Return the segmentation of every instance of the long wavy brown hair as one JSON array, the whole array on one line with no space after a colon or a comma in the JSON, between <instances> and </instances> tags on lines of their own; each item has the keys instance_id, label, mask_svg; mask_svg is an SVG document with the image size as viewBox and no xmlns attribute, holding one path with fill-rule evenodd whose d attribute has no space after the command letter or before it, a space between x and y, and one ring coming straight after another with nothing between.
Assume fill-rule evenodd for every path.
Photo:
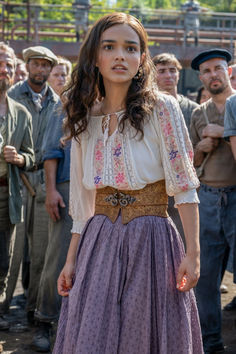
<instances>
[{"instance_id":1,"label":"long wavy brown hair","mask_svg":"<svg viewBox=\"0 0 236 354\"><path fill-rule=\"evenodd\" d=\"M144 121L152 111L157 98L157 88L154 81L155 75L155 68L150 57L147 42L147 35L144 28L138 19L128 14L122 13L113 13L105 16L97 21L88 33L81 47L79 54L78 61L72 73L71 82L64 93L67 97L66 102L64 106L67 116L65 123L65 128L70 138L74 137L78 140L80 134L86 130L88 123L89 113L97 98L104 98L106 94L103 79L96 66L96 62L101 36L104 31L113 26L123 24L127 24L138 34L140 41L140 55L145 54L141 69L137 75L133 78L127 93L126 102L126 111L119 123L119 129L122 133L128 121L136 130L136 134L140 133L143 137L143 127Z\"/></svg>"}]
</instances>

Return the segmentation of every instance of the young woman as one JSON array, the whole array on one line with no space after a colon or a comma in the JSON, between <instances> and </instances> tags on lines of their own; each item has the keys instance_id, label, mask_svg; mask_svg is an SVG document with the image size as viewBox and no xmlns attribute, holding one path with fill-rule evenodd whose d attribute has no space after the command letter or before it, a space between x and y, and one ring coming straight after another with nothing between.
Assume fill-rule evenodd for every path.
<instances>
[{"instance_id":1,"label":"young woman","mask_svg":"<svg viewBox=\"0 0 236 354\"><path fill-rule=\"evenodd\" d=\"M105 16L94 25L81 48L78 63L73 73L66 106L68 116L67 127L72 136L70 210L74 221L71 242L66 263L58 280L58 292L64 296L54 353L107 354L173 354L202 354L202 347L198 316L192 287L196 285L199 275L198 200L195 188L199 185L192 163L192 149L179 107L175 100L158 92L153 80L155 76L148 50L146 33L138 20L130 15L116 13ZM173 195L181 216L186 236L187 251L185 256L182 242L174 224L167 214L167 190L168 195Z\"/></svg>"}]
</instances>

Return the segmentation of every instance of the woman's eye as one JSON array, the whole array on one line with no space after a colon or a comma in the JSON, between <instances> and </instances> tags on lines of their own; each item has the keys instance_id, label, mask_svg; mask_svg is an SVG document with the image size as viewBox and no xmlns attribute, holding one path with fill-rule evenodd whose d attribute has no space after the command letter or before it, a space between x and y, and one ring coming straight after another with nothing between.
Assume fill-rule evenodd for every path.
<instances>
[{"instance_id":1,"label":"woman's eye","mask_svg":"<svg viewBox=\"0 0 236 354\"><path fill-rule=\"evenodd\" d=\"M104 47L105 50L110 50L114 47L110 44L106 45Z\"/></svg>"},{"instance_id":2,"label":"woman's eye","mask_svg":"<svg viewBox=\"0 0 236 354\"><path fill-rule=\"evenodd\" d=\"M132 52L136 51L136 48L135 47L129 46L128 48L127 46L127 50L130 52Z\"/></svg>"}]
</instances>

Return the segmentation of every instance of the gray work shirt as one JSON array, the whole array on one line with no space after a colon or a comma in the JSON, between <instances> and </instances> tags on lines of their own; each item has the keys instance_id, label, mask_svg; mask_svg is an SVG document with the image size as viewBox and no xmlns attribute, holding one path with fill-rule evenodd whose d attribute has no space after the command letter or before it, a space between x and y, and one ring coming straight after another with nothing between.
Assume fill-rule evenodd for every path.
<instances>
[{"instance_id":1,"label":"gray work shirt","mask_svg":"<svg viewBox=\"0 0 236 354\"><path fill-rule=\"evenodd\" d=\"M185 122L189 132L190 132L190 129L191 117L194 110L196 108L199 106L197 103L182 95L180 95L178 94L177 100L178 100L180 107L184 117Z\"/></svg>"},{"instance_id":2,"label":"gray work shirt","mask_svg":"<svg viewBox=\"0 0 236 354\"><path fill-rule=\"evenodd\" d=\"M44 136L50 116L51 116L55 106L60 100L57 94L48 86L46 97L42 104L42 111L38 112L32 99L32 94L29 87L27 81L23 81L25 82L20 82L15 85L8 91L8 95L15 100L25 106L30 113L32 117L33 131L33 139L35 155L36 164L43 163L42 148Z\"/></svg>"},{"instance_id":3,"label":"gray work shirt","mask_svg":"<svg viewBox=\"0 0 236 354\"><path fill-rule=\"evenodd\" d=\"M229 141L229 137L234 136L236 136L236 95L234 95L227 99L226 103L224 121L224 136L225 140Z\"/></svg>"}]
</instances>

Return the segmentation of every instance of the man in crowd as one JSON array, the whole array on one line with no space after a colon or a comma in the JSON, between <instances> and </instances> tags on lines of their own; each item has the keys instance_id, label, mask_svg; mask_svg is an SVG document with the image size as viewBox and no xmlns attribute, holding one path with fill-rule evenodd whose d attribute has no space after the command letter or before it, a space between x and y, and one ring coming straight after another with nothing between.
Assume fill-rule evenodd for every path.
<instances>
[{"instance_id":1,"label":"man in crowd","mask_svg":"<svg viewBox=\"0 0 236 354\"><path fill-rule=\"evenodd\" d=\"M49 226L49 240L46 252L44 266L41 276L35 316L39 323L39 328L36 332L32 344L35 351L46 352L50 350L50 333L51 323L58 320L61 302L61 299L57 291L57 280L61 270L65 262L71 236L72 221L69 215L69 190L70 156L70 145L68 142L64 147L59 140L63 136L62 127L62 123L64 115L59 113L62 107L58 106L50 120L45 141L44 152L44 165L46 181L46 208L50 217Z\"/></svg>"},{"instance_id":2,"label":"man in crowd","mask_svg":"<svg viewBox=\"0 0 236 354\"><path fill-rule=\"evenodd\" d=\"M49 84L54 91L60 96L62 92L70 77L71 73L72 66L70 62L66 59L62 57L58 57L58 64L54 66L49 76L48 81Z\"/></svg>"},{"instance_id":3,"label":"man in crowd","mask_svg":"<svg viewBox=\"0 0 236 354\"><path fill-rule=\"evenodd\" d=\"M47 80L52 69L57 63L57 57L47 48L39 46L23 49L23 56L28 74L28 80L18 83L8 91L8 95L25 106L32 116L34 149L35 153L35 164L30 171L26 173L28 188L23 187L24 213L24 222L19 228L17 232L17 236L26 235L28 241L30 262L29 267L29 281L27 295L27 303L26 310L29 323L34 323L34 314L38 294L40 278L44 262L44 259L48 241L48 215L45 209L44 204L46 195L43 165L42 146L48 122L59 99L59 98L47 84ZM11 286L10 297L15 287ZM20 253L23 251L15 248L16 252Z\"/></svg>"},{"instance_id":4,"label":"man in crowd","mask_svg":"<svg viewBox=\"0 0 236 354\"><path fill-rule=\"evenodd\" d=\"M204 86L202 86L198 89L197 93L196 102L199 104L201 104L205 102L209 99L211 98L211 96L208 90L206 90Z\"/></svg>"},{"instance_id":5,"label":"man in crowd","mask_svg":"<svg viewBox=\"0 0 236 354\"><path fill-rule=\"evenodd\" d=\"M16 58L13 49L1 42L0 45L0 330L5 330L9 328L9 324L4 317L4 313L8 312L8 305L6 297L6 289L8 278L8 272L10 260L12 257L12 248L14 243L15 233L15 224L22 222L22 200L20 190L20 176L25 169L33 168L34 158L32 136L32 127L31 116L24 107L7 96L7 91L13 83L16 64Z\"/></svg>"},{"instance_id":6,"label":"man in crowd","mask_svg":"<svg viewBox=\"0 0 236 354\"><path fill-rule=\"evenodd\" d=\"M232 65L231 64L232 71L230 77L231 85L233 89L236 89L236 64Z\"/></svg>"},{"instance_id":7,"label":"man in crowd","mask_svg":"<svg viewBox=\"0 0 236 354\"><path fill-rule=\"evenodd\" d=\"M229 142L235 161L236 159L236 95L232 95L226 102L226 105L224 121L224 136L225 140ZM236 296L234 296L232 300L224 307L224 311L236 311ZM232 74L230 78L232 87L232 82L233 70L235 70L236 72L236 65L232 66ZM234 257L233 261L235 264L236 260L236 257ZM236 82L236 77L235 75L235 80L234 85ZM234 263L234 268L236 268L236 266ZM234 278L236 279L236 277L234 274ZM236 246L236 241L235 243L235 248ZM236 255L236 250L235 253Z\"/></svg>"},{"instance_id":8,"label":"man in crowd","mask_svg":"<svg viewBox=\"0 0 236 354\"><path fill-rule=\"evenodd\" d=\"M230 79L231 85L233 88L234 89L236 90L236 64L232 65L231 64L232 71L230 75Z\"/></svg>"},{"instance_id":9,"label":"man in crowd","mask_svg":"<svg viewBox=\"0 0 236 354\"><path fill-rule=\"evenodd\" d=\"M170 53L163 53L156 56L152 59L154 64L156 68L156 80L158 87L160 91L166 92L175 97L179 103L182 112L188 129L189 131L190 125L190 121L193 110L199 105L186 97L182 95L178 94L177 87L179 79L180 71L182 67L180 63L174 55Z\"/></svg>"},{"instance_id":10,"label":"man in crowd","mask_svg":"<svg viewBox=\"0 0 236 354\"><path fill-rule=\"evenodd\" d=\"M213 49L202 52L194 58L191 65L193 69L200 72L199 77L205 87L211 94L212 98L194 110L191 121L191 137L194 149L194 161L196 168L204 164L204 168L200 178L201 184L199 192L201 262L201 274L196 289L196 295L200 318L205 353L222 353L224 349L221 333L221 315L220 286L230 248L235 254L234 244L235 240L236 220L236 166L230 146L223 138L224 128L224 115L226 99L235 93L230 84L230 75L231 71L227 64L231 59L231 53L226 50L218 49ZM236 269L234 269L234 278L236 278Z\"/></svg>"},{"instance_id":11,"label":"man in crowd","mask_svg":"<svg viewBox=\"0 0 236 354\"><path fill-rule=\"evenodd\" d=\"M190 121L193 110L199 105L186 97L182 95L178 94L177 89L179 78L179 74L182 67L180 63L174 55L170 53L163 53L156 56L152 59L154 64L156 68L156 80L159 90L168 93L174 97L179 102L180 108L183 114L188 131L190 127ZM170 216L174 221L177 228L180 233L182 238L184 239L184 233L178 211L174 206L174 198L169 196L168 201L168 212Z\"/></svg>"},{"instance_id":12,"label":"man in crowd","mask_svg":"<svg viewBox=\"0 0 236 354\"><path fill-rule=\"evenodd\" d=\"M46 252L44 266L41 276L35 316L39 323L39 328L36 332L32 344L35 351L46 352L50 350L50 331L52 322L57 322L59 315L61 299L57 291L57 279L64 265L71 238L72 220L69 214L69 196L70 164L70 143L68 142L63 145L60 140L63 135L62 127L64 116L61 111L61 106L59 103L50 119L45 138L45 144L43 148L44 156L43 155L46 181L46 208L50 217L49 224L49 240Z\"/></svg>"},{"instance_id":13,"label":"man in crowd","mask_svg":"<svg viewBox=\"0 0 236 354\"><path fill-rule=\"evenodd\" d=\"M28 72L27 72L25 63L20 59L17 59L16 69L15 72L14 79L14 83L18 83L17 82L26 80L28 77Z\"/></svg>"},{"instance_id":14,"label":"man in crowd","mask_svg":"<svg viewBox=\"0 0 236 354\"><path fill-rule=\"evenodd\" d=\"M236 161L236 95L231 96L226 102L225 119L224 132L224 136L225 140L230 142L231 148L235 159ZM235 309L236 307L236 302L235 304Z\"/></svg>"},{"instance_id":15,"label":"man in crowd","mask_svg":"<svg viewBox=\"0 0 236 354\"><path fill-rule=\"evenodd\" d=\"M200 23L199 18L200 13L204 11L208 11L208 9L206 8L201 7L197 1L193 0L190 0L185 2L185 3L181 5L181 10L185 12L184 21L184 45L188 44L187 43L187 39L190 37L190 33L192 33L194 38L195 44L195 46L198 46L199 30Z\"/></svg>"}]
</instances>

